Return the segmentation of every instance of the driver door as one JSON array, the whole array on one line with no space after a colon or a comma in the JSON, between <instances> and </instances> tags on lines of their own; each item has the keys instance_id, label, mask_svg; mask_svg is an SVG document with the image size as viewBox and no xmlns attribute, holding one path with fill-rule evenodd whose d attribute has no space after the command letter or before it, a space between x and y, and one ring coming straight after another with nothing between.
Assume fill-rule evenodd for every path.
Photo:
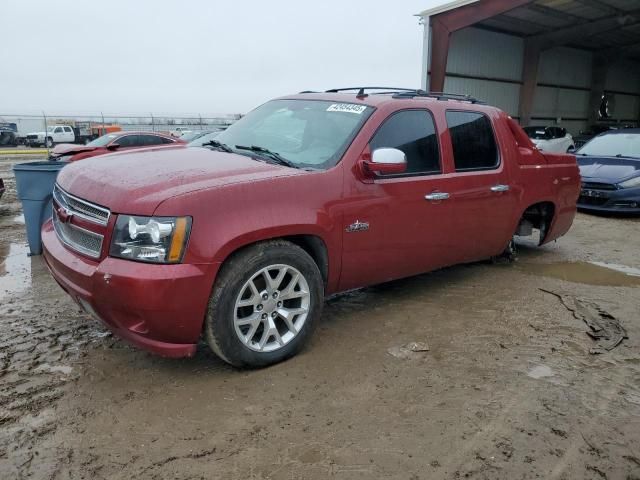
<instances>
[{"instance_id":1,"label":"driver door","mask_svg":"<svg viewBox=\"0 0 640 480\"><path fill-rule=\"evenodd\" d=\"M378 148L394 148L402 150L408 159L406 173L378 176L370 184L350 178L345 181L347 202L345 206L343 220L343 255L340 291L383 282L424 272L447 265L450 260L449 244L452 221L450 202L428 198L439 192L447 192L450 180L442 174L438 137L431 112L427 110L400 110L388 117L370 141L369 148L371 152Z\"/></svg>"}]
</instances>

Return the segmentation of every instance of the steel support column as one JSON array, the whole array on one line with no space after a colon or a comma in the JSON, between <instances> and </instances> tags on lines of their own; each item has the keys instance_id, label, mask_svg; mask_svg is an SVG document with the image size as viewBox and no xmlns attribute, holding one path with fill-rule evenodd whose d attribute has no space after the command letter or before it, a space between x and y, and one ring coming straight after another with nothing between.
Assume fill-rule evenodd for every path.
<instances>
[{"instance_id":1,"label":"steel support column","mask_svg":"<svg viewBox=\"0 0 640 480\"><path fill-rule=\"evenodd\" d=\"M429 70L431 49L431 31L430 16L424 16L422 19L424 29L423 34L423 46L422 67L421 88L428 92L430 88Z\"/></svg>"},{"instance_id":2,"label":"steel support column","mask_svg":"<svg viewBox=\"0 0 640 480\"><path fill-rule=\"evenodd\" d=\"M538 72L541 50L539 43L527 40L525 44L523 59L523 83L521 87L520 94L519 110L520 124L523 126L528 126L531 120L534 97L537 85Z\"/></svg>"},{"instance_id":3,"label":"steel support column","mask_svg":"<svg viewBox=\"0 0 640 480\"><path fill-rule=\"evenodd\" d=\"M437 92L444 92L444 86L451 33L443 23L436 18L433 18L431 25L432 36L431 65L430 90Z\"/></svg>"}]
</instances>

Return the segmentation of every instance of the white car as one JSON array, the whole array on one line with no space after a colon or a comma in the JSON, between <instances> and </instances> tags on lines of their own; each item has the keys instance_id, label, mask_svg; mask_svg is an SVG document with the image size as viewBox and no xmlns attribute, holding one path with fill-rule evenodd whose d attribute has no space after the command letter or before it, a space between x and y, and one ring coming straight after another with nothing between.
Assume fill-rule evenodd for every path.
<instances>
[{"instance_id":1,"label":"white car","mask_svg":"<svg viewBox=\"0 0 640 480\"><path fill-rule=\"evenodd\" d=\"M190 133L192 130L188 127L176 127L175 130L171 131L170 134L172 136L178 138L182 135L186 133Z\"/></svg>"},{"instance_id":2,"label":"white car","mask_svg":"<svg viewBox=\"0 0 640 480\"><path fill-rule=\"evenodd\" d=\"M572 136L564 128L552 126L547 127L541 126L532 126L530 127L525 127L524 130L539 150L554 153L565 153L575 149L575 144Z\"/></svg>"}]
</instances>

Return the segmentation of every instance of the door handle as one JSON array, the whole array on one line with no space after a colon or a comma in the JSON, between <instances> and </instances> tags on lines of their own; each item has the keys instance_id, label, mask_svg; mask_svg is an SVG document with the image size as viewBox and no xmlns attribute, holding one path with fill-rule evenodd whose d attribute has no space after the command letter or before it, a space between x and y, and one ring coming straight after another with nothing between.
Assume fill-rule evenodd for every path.
<instances>
[{"instance_id":1,"label":"door handle","mask_svg":"<svg viewBox=\"0 0 640 480\"><path fill-rule=\"evenodd\" d=\"M509 191L510 188L509 185L504 185L500 184L498 185L493 186L489 189L493 192L504 192Z\"/></svg>"},{"instance_id":2,"label":"door handle","mask_svg":"<svg viewBox=\"0 0 640 480\"><path fill-rule=\"evenodd\" d=\"M429 201L437 201L449 199L450 196L449 193L441 192L433 192L433 193L425 195L425 199Z\"/></svg>"}]
</instances>

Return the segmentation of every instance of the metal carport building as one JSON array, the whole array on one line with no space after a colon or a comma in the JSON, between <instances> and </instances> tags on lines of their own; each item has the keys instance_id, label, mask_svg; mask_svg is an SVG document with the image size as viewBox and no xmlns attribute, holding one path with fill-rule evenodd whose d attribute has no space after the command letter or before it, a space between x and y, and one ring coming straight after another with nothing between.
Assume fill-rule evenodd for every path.
<instances>
[{"instance_id":1,"label":"metal carport building","mask_svg":"<svg viewBox=\"0 0 640 480\"><path fill-rule=\"evenodd\" d=\"M638 123L640 119L640 0L457 0L420 13L424 26L424 40L422 86L426 90L469 94L502 108L525 125L558 124L575 134L598 119L598 112L605 94L612 118L621 123Z\"/></svg>"}]
</instances>

